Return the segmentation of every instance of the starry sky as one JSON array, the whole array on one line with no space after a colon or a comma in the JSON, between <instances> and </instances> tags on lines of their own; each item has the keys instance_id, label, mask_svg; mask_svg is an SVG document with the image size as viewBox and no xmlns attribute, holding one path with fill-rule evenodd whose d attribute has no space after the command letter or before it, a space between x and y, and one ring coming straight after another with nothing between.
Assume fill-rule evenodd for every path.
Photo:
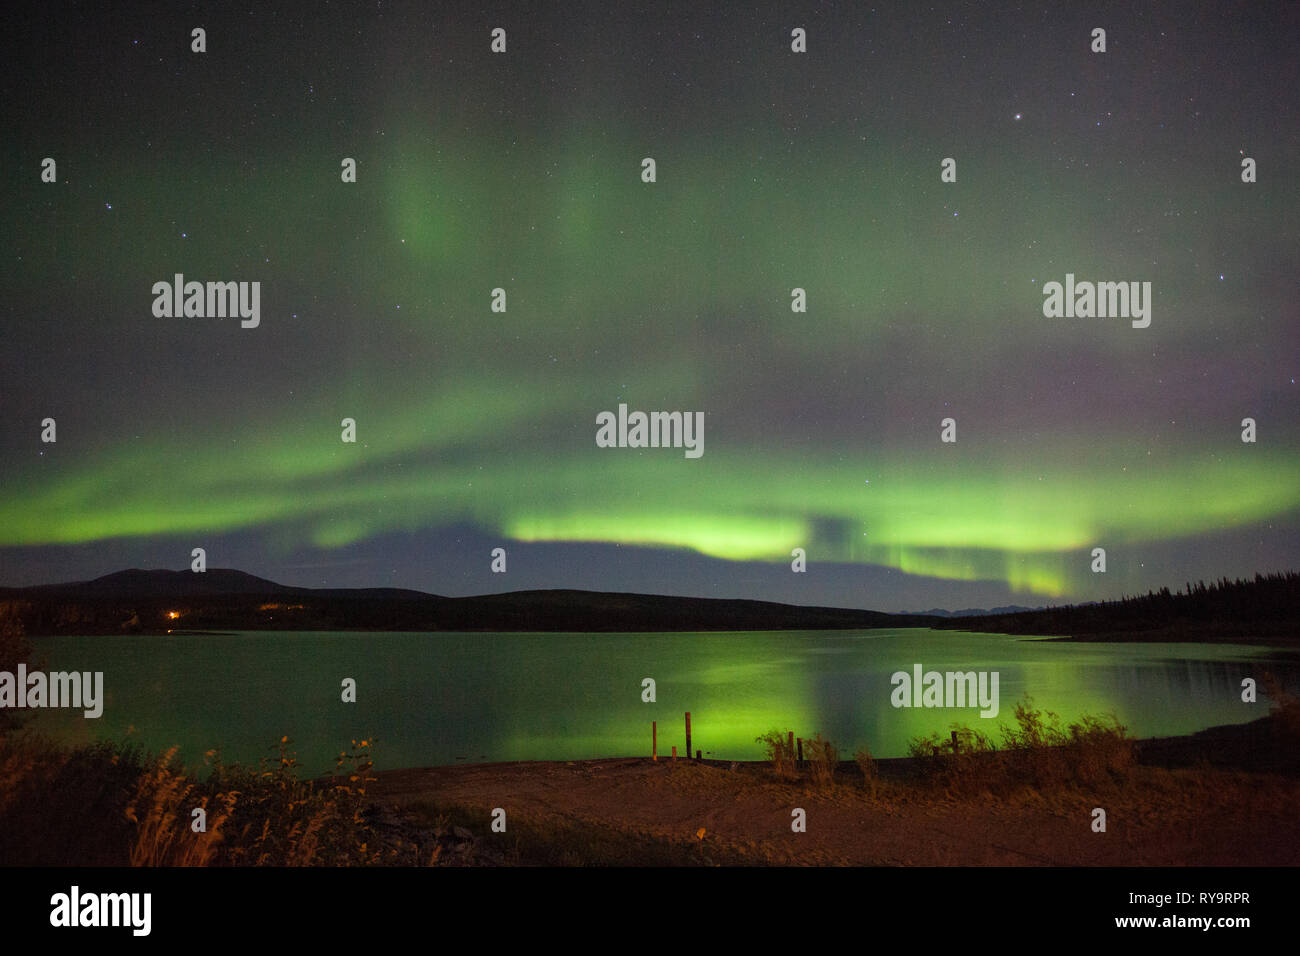
<instances>
[{"instance_id":1,"label":"starry sky","mask_svg":"<svg viewBox=\"0 0 1300 956\"><path fill-rule=\"evenodd\" d=\"M1191 581L1300 567L1300 305L1296 294L1300 11L1295 4L816 4L382 4L29 5L14 10L4 41L0 396L0 585L84 579L128 567L188 567L192 547L205 547L209 563L305 586L403 586L447 595L558 587L766 599L896 611L1095 600ZM690 460L678 449L596 447L596 415L619 407L704 413L704 455ZM260 281L261 325L245 330L236 318L154 316L152 285L179 272L192 281ZM1135 330L1125 318L1045 318L1042 286L1076 279L1152 283L1151 327ZM494 547L507 549L507 573L489 570ZM1241 182L1242 158L1256 159L1258 182ZM1107 549L1107 573L1091 572L1094 547ZM506 53L490 52L492 28L506 30ZM807 30L807 53L791 52L793 28ZM1106 29L1106 53L1090 51L1092 28ZM57 183L41 182L43 158L57 160ZM355 418L357 442L341 442L341 419ZM357 182L340 181L343 158L357 160ZM955 419L957 442L940 442L942 419ZM1240 440L1244 417L1257 420L1258 441ZM191 52L193 27L205 28L207 52ZM44 418L57 420L57 442L40 441ZM792 572L792 549L806 549L807 573ZM956 159L956 182L940 182L944 158ZM806 290L807 312L792 312L792 289ZM642 158L656 160L656 182L642 182ZM506 290L506 312L491 311L494 288Z\"/></svg>"}]
</instances>

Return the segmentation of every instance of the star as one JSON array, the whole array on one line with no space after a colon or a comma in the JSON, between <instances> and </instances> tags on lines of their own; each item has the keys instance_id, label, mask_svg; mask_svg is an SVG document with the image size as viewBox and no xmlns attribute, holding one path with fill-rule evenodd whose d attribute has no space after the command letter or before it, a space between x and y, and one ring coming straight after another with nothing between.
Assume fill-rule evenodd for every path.
<instances>
[{"instance_id":1,"label":"star","mask_svg":"<svg viewBox=\"0 0 1300 956\"><path fill-rule=\"evenodd\" d=\"M1015 114L1014 115L1014 120L1018 121L1022 119L1022 115L1021 113L1017 113Z\"/></svg>"}]
</instances>

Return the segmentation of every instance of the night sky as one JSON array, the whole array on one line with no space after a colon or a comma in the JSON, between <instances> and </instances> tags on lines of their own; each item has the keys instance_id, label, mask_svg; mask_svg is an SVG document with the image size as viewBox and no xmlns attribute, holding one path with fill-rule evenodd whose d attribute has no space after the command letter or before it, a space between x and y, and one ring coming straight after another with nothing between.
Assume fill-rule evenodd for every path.
<instances>
[{"instance_id":1,"label":"night sky","mask_svg":"<svg viewBox=\"0 0 1300 956\"><path fill-rule=\"evenodd\" d=\"M149 4L139 13L87 4L32 4L9 16L4 42L0 397L0 585L84 579L128 567L188 568L192 547L206 548L208 563L305 586L402 586L450 595L554 587L769 599L893 610L1060 603L1300 566L1300 299L1297 295L1300 4L678 4L310 4ZM597 414L628 410L703 412L703 451L597 447ZM1045 317L1043 285L1075 279L1152 283L1150 327L1118 317ZM155 317L153 283L259 281L260 326L227 317ZM507 549L507 573L490 572L494 547ZM1090 571L1094 547L1106 548L1107 573ZM506 53L490 52L492 28L506 30ZM793 28L807 30L807 53L791 52ZM1092 28L1106 29L1106 53L1090 51ZM1256 160L1258 182L1242 183L1242 158ZM192 28L206 29L206 53L191 52ZM791 549L806 549L807 573L793 573ZM43 158L57 160L57 182L41 182ZM342 419L355 418L357 442L341 442ZM343 158L357 160L356 183L341 181ZM57 442L41 442L43 419L56 419ZM956 183L940 181L944 158L956 159ZM1245 417L1257 420L1257 442L1241 441ZM642 182L642 158L656 160L656 182ZM792 289L805 289L807 312L792 312ZM949 416L958 440L939 440Z\"/></svg>"}]
</instances>

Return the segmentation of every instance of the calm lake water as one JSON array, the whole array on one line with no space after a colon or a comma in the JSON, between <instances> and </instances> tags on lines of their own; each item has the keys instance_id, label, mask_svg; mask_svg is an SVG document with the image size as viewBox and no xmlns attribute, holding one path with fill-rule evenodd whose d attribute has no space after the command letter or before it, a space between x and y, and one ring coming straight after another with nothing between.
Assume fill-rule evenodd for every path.
<instances>
[{"instance_id":1,"label":"calm lake water","mask_svg":"<svg viewBox=\"0 0 1300 956\"><path fill-rule=\"evenodd\" d=\"M131 739L154 751L177 745L187 763L219 745L227 761L256 762L288 734L306 772L326 772L353 738L373 740L379 769L468 762L649 755L652 719L659 722L659 753L684 752L683 712L692 713L693 747L723 759L759 759L763 754L754 737L776 728L807 737L819 731L835 742L847 759L863 743L877 756L904 756L909 738L934 731L945 734L954 721L990 730L1012 721L1015 702L1028 692L1039 706L1069 718L1112 711L1138 736L1174 735L1263 716L1269 708L1262 687L1258 704L1240 702L1241 680L1269 669L1293 689L1300 674L1293 655L1271 648L1206 644L1083 644L920 629L644 634L326 633L250 632L216 635L42 638L35 644L51 670L104 671L106 704L99 720L86 720L76 711L41 711L34 725L65 740ZM1000 708L997 718L981 719L977 709L920 709L891 707L891 674L919 663L928 671L998 671ZM357 703L341 702L341 681L349 676L357 682ZM656 702L642 702L642 679L656 680Z\"/></svg>"}]
</instances>

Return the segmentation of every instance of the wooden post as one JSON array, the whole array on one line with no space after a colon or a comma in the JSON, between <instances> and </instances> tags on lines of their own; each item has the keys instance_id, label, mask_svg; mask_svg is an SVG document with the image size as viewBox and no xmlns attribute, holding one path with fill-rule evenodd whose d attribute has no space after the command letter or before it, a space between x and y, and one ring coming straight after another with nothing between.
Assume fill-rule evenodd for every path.
<instances>
[{"instance_id":1,"label":"wooden post","mask_svg":"<svg viewBox=\"0 0 1300 956\"><path fill-rule=\"evenodd\" d=\"M952 749L955 755L958 749L958 734L956 730L952 730L951 735Z\"/></svg>"},{"instance_id":2,"label":"wooden post","mask_svg":"<svg viewBox=\"0 0 1300 956\"><path fill-rule=\"evenodd\" d=\"M798 766L802 767L804 758L803 755L802 738L796 738L797 756Z\"/></svg>"},{"instance_id":3,"label":"wooden post","mask_svg":"<svg viewBox=\"0 0 1300 956\"><path fill-rule=\"evenodd\" d=\"M672 759L675 764L677 755L677 749L675 745L672 748Z\"/></svg>"},{"instance_id":4,"label":"wooden post","mask_svg":"<svg viewBox=\"0 0 1300 956\"><path fill-rule=\"evenodd\" d=\"M695 759L698 760L696 761L701 760L701 751L697 749Z\"/></svg>"},{"instance_id":5,"label":"wooden post","mask_svg":"<svg viewBox=\"0 0 1300 956\"><path fill-rule=\"evenodd\" d=\"M686 753L687 759L690 759L691 751L691 721L690 712L686 712L685 717Z\"/></svg>"},{"instance_id":6,"label":"wooden post","mask_svg":"<svg viewBox=\"0 0 1300 956\"><path fill-rule=\"evenodd\" d=\"M657 761L657 721L652 721L652 761Z\"/></svg>"}]
</instances>

